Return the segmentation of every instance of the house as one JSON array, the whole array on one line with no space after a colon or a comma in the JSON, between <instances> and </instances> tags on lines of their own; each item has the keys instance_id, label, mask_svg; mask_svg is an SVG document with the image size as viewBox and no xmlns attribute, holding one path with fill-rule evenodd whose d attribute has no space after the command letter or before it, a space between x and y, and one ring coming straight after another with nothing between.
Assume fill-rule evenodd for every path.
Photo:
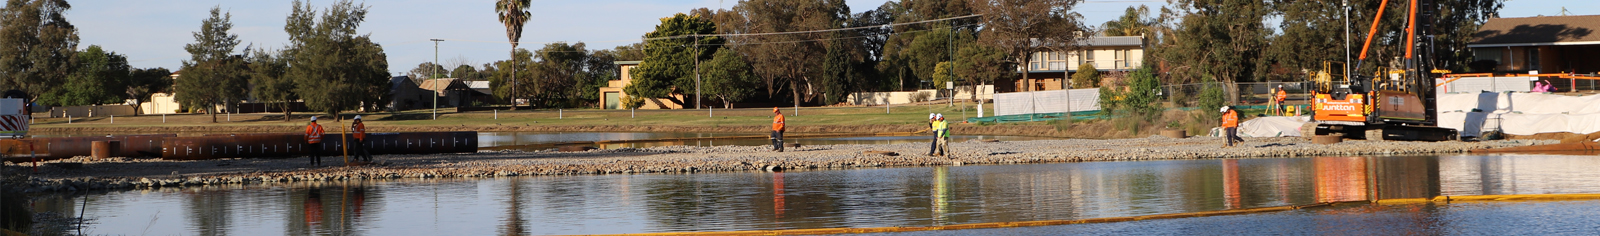
<instances>
[{"instance_id":1,"label":"house","mask_svg":"<svg viewBox=\"0 0 1600 236\"><path fill-rule=\"evenodd\" d=\"M1549 16L1510 18L1491 18L1479 28L1468 45L1472 52L1475 60L1473 67L1478 69L1493 68L1489 71L1476 70L1471 72L1510 72L1523 73L1527 72L1558 73L1562 72L1584 74L1600 72L1600 60L1593 57L1600 54L1600 15L1585 15L1581 16ZM1493 61L1492 65L1479 63Z\"/></svg>"},{"instance_id":2,"label":"house","mask_svg":"<svg viewBox=\"0 0 1600 236\"><path fill-rule=\"evenodd\" d=\"M612 80L608 81L607 87L603 87L598 89L600 100L599 104L605 109L628 109L622 104L621 99L629 96L622 90L628 85L632 83L631 70L638 66L642 62L638 61L617 61L613 63L618 66L619 75ZM642 105L638 109L682 109L684 106L682 101L685 101L685 95L677 93L673 93L667 98L646 98Z\"/></svg>"},{"instance_id":3,"label":"house","mask_svg":"<svg viewBox=\"0 0 1600 236\"><path fill-rule=\"evenodd\" d=\"M1142 66L1144 55L1144 44L1142 36L1098 36L1084 39L1082 50L1076 51L1065 51L1043 52L1034 53L1027 67L1028 71L1028 80L1022 80L1021 76L1016 76L1011 83L997 82L996 92L1040 91L1051 90L1059 90L1068 85L1067 78L1072 74L1076 74L1080 65L1089 64L1101 72L1124 72L1134 70ZM1078 85L1074 88L1098 87L1098 85L1091 86ZM1020 74L1023 68L1018 68Z\"/></svg>"},{"instance_id":4,"label":"house","mask_svg":"<svg viewBox=\"0 0 1600 236\"><path fill-rule=\"evenodd\" d=\"M494 94L490 85L490 81L464 81L464 83L468 85L469 88L482 94Z\"/></svg>"},{"instance_id":5,"label":"house","mask_svg":"<svg viewBox=\"0 0 1600 236\"><path fill-rule=\"evenodd\" d=\"M493 100L491 95L477 91L467 84L466 81L454 78L442 78L440 79L433 79L424 81L419 87L425 90L432 91L438 98L438 107L472 107L490 104ZM433 107L433 101L423 101L424 107Z\"/></svg>"},{"instance_id":6,"label":"house","mask_svg":"<svg viewBox=\"0 0 1600 236\"><path fill-rule=\"evenodd\" d=\"M182 109L179 103L175 102L175 96L170 88L164 93L154 93L149 101L140 101L140 114L176 114ZM169 78L174 80L174 86L182 71L177 71L169 75ZM130 99L126 101L131 104L134 100Z\"/></svg>"},{"instance_id":7,"label":"house","mask_svg":"<svg viewBox=\"0 0 1600 236\"><path fill-rule=\"evenodd\" d=\"M434 92L422 88L407 76L397 76L391 78L391 87L389 94L392 98L386 108L392 111L399 111L416 109L431 108L433 98L429 95Z\"/></svg>"}]
</instances>

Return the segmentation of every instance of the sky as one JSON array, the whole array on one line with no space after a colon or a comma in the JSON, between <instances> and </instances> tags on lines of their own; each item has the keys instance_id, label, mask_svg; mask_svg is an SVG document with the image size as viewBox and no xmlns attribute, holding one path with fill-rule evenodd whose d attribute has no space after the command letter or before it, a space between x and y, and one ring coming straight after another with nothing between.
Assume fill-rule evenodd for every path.
<instances>
[{"instance_id":1,"label":"sky","mask_svg":"<svg viewBox=\"0 0 1600 236\"><path fill-rule=\"evenodd\" d=\"M126 56L135 68L165 67L176 71L189 56L182 46L194 42L192 33L198 29L212 7L218 7L232 15L233 30L241 41L240 50L247 46L281 49L288 43L287 34L283 32L284 21L292 6L289 0L167 0L145 1L107 0L72 0L73 9L67 12L68 19L79 29L81 49L94 44ZM494 15L494 0L372 0L364 2L371 10L357 32L371 37L385 48L392 75L402 75L419 64L435 60L435 44L428 39L444 39L437 46L438 61L444 65L470 64L475 66L509 57L510 46L506 41L505 30ZM642 35L652 30L660 18L697 8L731 8L737 0L534 0L530 20L525 26L520 47L532 50L550 42L585 43L588 49L609 49L619 45L637 43ZM1509 0L1501 12L1501 17L1524 17L1542 15L1558 15L1564 6L1573 15L1600 15L1600 1L1546 0ZM1148 5L1155 10L1166 4L1164 0L1089 0L1076 7L1086 24L1093 26L1117 18L1129 6ZM888 0L847 0L852 13L875 9ZM317 9L326 9L334 0L310 1Z\"/></svg>"}]
</instances>

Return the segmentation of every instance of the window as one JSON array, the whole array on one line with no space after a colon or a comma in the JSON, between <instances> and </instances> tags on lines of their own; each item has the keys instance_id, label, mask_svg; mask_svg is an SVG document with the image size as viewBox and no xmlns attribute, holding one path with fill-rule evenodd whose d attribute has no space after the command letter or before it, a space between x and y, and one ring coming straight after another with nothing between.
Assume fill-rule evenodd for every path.
<instances>
[{"instance_id":1,"label":"window","mask_svg":"<svg viewBox=\"0 0 1600 236\"><path fill-rule=\"evenodd\" d=\"M1474 54L1475 61L1488 60L1498 62L1496 63L1503 61L1502 52L1499 48L1476 48L1473 50Z\"/></svg>"},{"instance_id":2,"label":"window","mask_svg":"<svg viewBox=\"0 0 1600 236\"><path fill-rule=\"evenodd\" d=\"M1123 69L1127 68L1125 50L1119 50L1113 50L1114 62L1113 66L1117 69Z\"/></svg>"},{"instance_id":3,"label":"window","mask_svg":"<svg viewBox=\"0 0 1600 236\"><path fill-rule=\"evenodd\" d=\"M1540 70L1540 57L1539 59L1540 53L1539 48L1535 47L1529 47L1527 54L1528 70Z\"/></svg>"},{"instance_id":4,"label":"window","mask_svg":"<svg viewBox=\"0 0 1600 236\"><path fill-rule=\"evenodd\" d=\"M1095 62L1095 52L1092 50L1085 50L1084 53L1084 60L1082 64L1089 64L1094 67L1098 69L1099 67Z\"/></svg>"},{"instance_id":5,"label":"window","mask_svg":"<svg viewBox=\"0 0 1600 236\"><path fill-rule=\"evenodd\" d=\"M1129 50L1123 50L1123 52L1125 60L1125 67L1130 68L1134 68L1140 66L1132 62L1139 62L1133 58L1132 57L1132 51L1131 49Z\"/></svg>"},{"instance_id":6,"label":"window","mask_svg":"<svg viewBox=\"0 0 1600 236\"><path fill-rule=\"evenodd\" d=\"M1034 59L1027 63L1027 69L1032 70L1045 70L1045 53L1034 53Z\"/></svg>"}]
</instances>

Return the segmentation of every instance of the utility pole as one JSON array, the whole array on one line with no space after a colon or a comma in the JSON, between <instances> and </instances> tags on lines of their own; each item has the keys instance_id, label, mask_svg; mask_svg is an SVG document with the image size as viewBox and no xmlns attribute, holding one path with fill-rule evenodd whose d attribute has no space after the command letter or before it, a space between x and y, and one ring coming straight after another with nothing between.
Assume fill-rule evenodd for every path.
<instances>
[{"instance_id":1,"label":"utility pole","mask_svg":"<svg viewBox=\"0 0 1600 236\"><path fill-rule=\"evenodd\" d=\"M699 48L700 43L698 33L694 37L690 37L695 41L694 53L692 56L694 60L695 65L695 84L696 102L695 100L696 109L701 109L701 103L702 99L701 86L700 64L698 56L700 55ZM708 110L708 118L710 114Z\"/></svg>"},{"instance_id":2,"label":"utility pole","mask_svg":"<svg viewBox=\"0 0 1600 236\"><path fill-rule=\"evenodd\" d=\"M440 41L445 41L441 39L429 39L435 43L435 57L432 75L431 74L429 80L431 80L438 76L437 70L440 66L438 63L438 46ZM438 91L434 91L435 95L433 100L432 119L437 121L438 95ZM437 81L435 81L435 87L437 87ZM443 90L442 88L439 90Z\"/></svg>"},{"instance_id":3,"label":"utility pole","mask_svg":"<svg viewBox=\"0 0 1600 236\"><path fill-rule=\"evenodd\" d=\"M1351 55L1350 36L1349 7L1348 0L1344 0L1343 2L1345 34L1344 36L1345 50L1346 48L1345 56L1346 62L1344 65L1344 76L1348 77L1352 71L1350 67L1351 63L1350 53Z\"/></svg>"}]
</instances>

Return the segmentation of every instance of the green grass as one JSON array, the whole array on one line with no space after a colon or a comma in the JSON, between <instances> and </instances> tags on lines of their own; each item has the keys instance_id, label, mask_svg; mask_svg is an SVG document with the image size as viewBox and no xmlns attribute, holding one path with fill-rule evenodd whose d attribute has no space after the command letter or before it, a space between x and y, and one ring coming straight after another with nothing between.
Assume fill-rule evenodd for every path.
<instances>
[{"instance_id":1,"label":"green grass","mask_svg":"<svg viewBox=\"0 0 1600 236\"><path fill-rule=\"evenodd\" d=\"M714 109L708 118L707 110L609 110L591 109L492 111L453 112L455 109L441 109L436 121L429 110L413 110L400 112L358 113L341 114L345 119L361 114L368 126L457 126L506 125L514 124L584 126L619 125L646 126L724 126L771 125L771 108L747 108L743 109ZM820 125L877 125L924 124L929 112L944 113L949 121L957 122L976 115L976 110L969 108L964 117L959 105L952 107L942 105L892 106L886 114L884 107L801 107L797 116L793 107L782 109L790 126ZM305 124L308 116L324 114L295 113L291 121L284 121L281 113L233 114L230 122L225 115L219 115L216 123L211 123L211 115L201 114L166 115L166 121L159 115L116 117L114 121L107 117L76 118L69 124L66 118L37 118L33 127L38 128L183 126L271 126L275 125L296 126ZM324 115L319 121L327 125L331 119Z\"/></svg>"}]
</instances>

